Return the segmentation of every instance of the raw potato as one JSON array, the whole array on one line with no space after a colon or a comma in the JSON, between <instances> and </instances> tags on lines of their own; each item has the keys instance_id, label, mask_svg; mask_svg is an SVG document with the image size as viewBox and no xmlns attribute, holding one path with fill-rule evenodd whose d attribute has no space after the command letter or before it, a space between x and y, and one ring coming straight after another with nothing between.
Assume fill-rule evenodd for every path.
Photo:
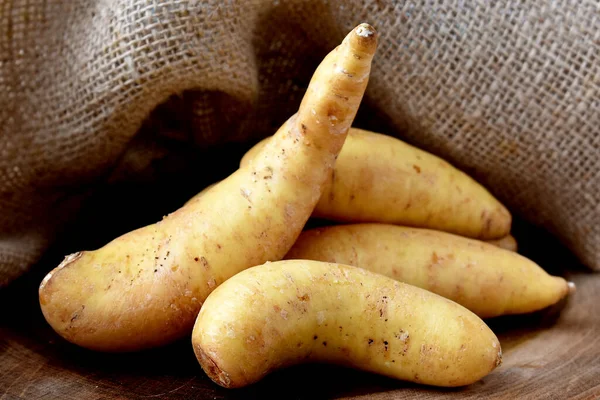
<instances>
[{"instance_id":1,"label":"raw potato","mask_svg":"<svg viewBox=\"0 0 600 400\"><path fill-rule=\"evenodd\" d=\"M328 177L358 108L369 78L370 66L377 44L376 30L366 24L362 24L349 33L341 45L329 54L315 72L298 112L281 127L259 160L237 171L193 202L166 217L162 221L126 234L95 251L85 251L68 256L64 262L46 276L39 288L40 304L46 320L64 338L83 347L105 351L130 351L162 345L189 334L202 303L212 290L238 272L269 260L281 259L297 238L320 196L323 184Z\"/></svg>"},{"instance_id":2,"label":"raw potato","mask_svg":"<svg viewBox=\"0 0 600 400\"><path fill-rule=\"evenodd\" d=\"M193 347L201 366L211 379L221 386L235 388L252 384L274 370L295 364L307 362L328 362L352 367L404 380L439 386L459 386L471 384L489 373L501 363L501 348L497 338L481 319L460 305L429 292L356 267L303 260L269 263L249 269L231 278L209 296L199 314L192 336Z\"/></svg>"},{"instance_id":3,"label":"raw potato","mask_svg":"<svg viewBox=\"0 0 600 400\"><path fill-rule=\"evenodd\" d=\"M535 263L520 255L483 242L437 231L380 224L358 224L334 226L304 231L285 258L290 259L305 259L346 264L360 267L433 292L452 300L466 307L481 317L491 317L508 314L528 313L552 305L568 294L571 286L562 278L549 275Z\"/></svg>"},{"instance_id":4,"label":"raw potato","mask_svg":"<svg viewBox=\"0 0 600 400\"><path fill-rule=\"evenodd\" d=\"M513 236L509 234L509 235L503 237L499 239L487 240L486 242L490 244L492 244L496 246L513 252L517 252L518 248L518 245L516 240Z\"/></svg>"},{"instance_id":5,"label":"raw potato","mask_svg":"<svg viewBox=\"0 0 600 400\"><path fill-rule=\"evenodd\" d=\"M196 201L202 197L210 190L217 185L221 181L213 183L207 186L200 192L195 195L183 204L185 205L183 206L187 206Z\"/></svg>"},{"instance_id":6,"label":"raw potato","mask_svg":"<svg viewBox=\"0 0 600 400\"><path fill-rule=\"evenodd\" d=\"M436 229L478 239L496 239L509 234L511 226L511 216L507 209L476 181L438 157L409 145L393 137L353 128L350 132L337 161L333 173L313 214L317 217L346 222L377 222ZM242 159L241 166L246 165L257 156L270 138L267 138L251 149Z\"/></svg>"}]
</instances>

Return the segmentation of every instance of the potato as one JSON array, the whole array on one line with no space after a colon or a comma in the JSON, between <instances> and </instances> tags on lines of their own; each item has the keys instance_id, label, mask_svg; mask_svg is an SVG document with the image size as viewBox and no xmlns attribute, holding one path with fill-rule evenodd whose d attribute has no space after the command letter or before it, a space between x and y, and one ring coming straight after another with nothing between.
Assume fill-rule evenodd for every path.
<instances>
[{"instance_id":1,"label":"potato","mask_svg":"<svg viewBox=\"0 0 600 400\"><path fill-rule=\"evenodd\" d=\"M323 184L331 172L333 165L357 110L368 81L371 61L377 45L376 31L367 24L362 24L349 33L341 45L327 56L315 72L299 110L278 131L260 159L240 169L192 202L156 223L123 235L97 250L80 252L67 257L63 263L45 277L39 288L40 304L46 320L64 338L83 347L105 351L129 351L163 345L191 333L196 316L204 300L213 289L238 272L269 260L281 259L297 238L320 196Z\"/></svg>"},{"instance_id":2,"label":"potato","mask_svg":"<svg viewBox=\"0 0 600 400\"><path fill-rule=\"evenodd\" d=\"M487 240L486 242L509 251L517 252L518 248L518 245L516 239L510 234L498 239Z\"/></svg>"},{"instance_id":3,"label":"potato","mask_svg":"<svg viewBox=\"0 0 600 400\"><path fill-rule=\"evenodd\" d=\"M438 157L409 145L393 137L353 128L350 132L337 161L333 173L313 214L316 217L345 222L377 222L436 229L478 239L496 239L509 234L511 226L511 216L507 209L482 186L465 174ZM270 138L267 138L251 149L242 159L241 166L245 165L257 156Z\"/></svg>"},{"instance_id":4,"label":"potato","mask_svg":"<svg viewBox=\"0 0 600 400\"><path fill-rule=\"evenodd\" d=\"M459 303L481 317L491 317L508 314L526 313L541 309L556 303L570 291L569 284L562 278L549 275L535 263L520 255L483 242L437 231L380 224L358 224L326 227L303 232L285 258L290 259L305 259L346 264L360 267L433 292Z\"/></svg>"},{"instance_id":5,"label":"potato","mask_svg":"<svg viewBox=\"0 0 600 400\"><path fill-rule=\"evenodd\" d=\"M209 191L217 185L220 181L211 184L207 186L200 192L195 195L184 203L184 206L187 206L196 201L202 197Z\"/></svg>"},{"instance_id":6,"label":"potato","mask_svg":"<svg viewBox=\"0 0 600 400\"><path fill-rule=\"evenodd\" d=\"M306 362L327 362L353 367L399 379L439 386L458 386L471 384L489 373L501 363L501 348L497 338L481 319L460 305L429 292L356 267L303 260L269 263L249 269L229 279L208 297L198 316L192 335L193 349L203 369L213 381L224 387L235 388L253 384L275 369Z\"/></svg>"}]
</instances>

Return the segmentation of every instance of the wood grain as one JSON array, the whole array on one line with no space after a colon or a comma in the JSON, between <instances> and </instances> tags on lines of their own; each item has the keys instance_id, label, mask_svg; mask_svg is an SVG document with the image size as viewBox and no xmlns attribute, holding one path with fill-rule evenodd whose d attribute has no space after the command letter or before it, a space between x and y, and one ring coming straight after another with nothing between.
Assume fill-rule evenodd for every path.
<instances>
[{"instance_id":1,"label":"wood grain","mask_svg":"<svg viewBox=\"0 0 600 400\"><path fill-rule=\"evenodd\" d=\"M566 275L577 284L577 292L567 300L549 309L530 315L497 318L487 321L500 338L504 353L504 364L483 380L469 387L454 389L439 389L401 382L339 367L320 365L299 366L275 373L253 387L237 390L226 390L212 383L203 373L194 357L189 340L160 349L134 354L100 354L78 348L60 339L43 320L37 301L37 286L45 272L59 259L58 254L50 255L33 271L0 293L3 309L3 316L0 323L0 399L199 399L282 398L304 399L323 398L372 399L381 400L410 398L415 399L598 399L600 394L600 274L589 273L547 235L530 227L521 226L521 232L517 235L522 251L555 274Z\"/></svg>"}]
</instances>

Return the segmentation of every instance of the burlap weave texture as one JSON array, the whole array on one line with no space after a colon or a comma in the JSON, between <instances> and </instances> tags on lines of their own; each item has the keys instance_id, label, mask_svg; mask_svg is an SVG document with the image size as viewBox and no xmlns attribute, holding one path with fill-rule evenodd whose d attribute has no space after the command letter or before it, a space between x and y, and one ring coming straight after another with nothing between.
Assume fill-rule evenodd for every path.
<instances>
[{"instance_id":1,"label":"burlap weave texture","mask_svg":"<svg viewBox=\"0 0 600 400\"><path fill-rule=\"evenodd\" d=\"M475 176L516 213L552 231L590 267L600 270L600 8L597 2L580 0L500 1L429 0L413 1L287 1L15 0L0 0L0 285L6 284L32 265L51 244L56 228L68 220L81 197L110 176L121 161L133 157L141 169L154 154L137 151L134 138L151 111L174 95L186 106L181 118L189 120L196 146L210 146L213 142L254 141L274 132L274 127L295 110L318 60L341 40L346 32L362 21L373 24L382 36L364 103L391 123L392 130L387 132L444 157Z\"/></svg>"}]
</instances>

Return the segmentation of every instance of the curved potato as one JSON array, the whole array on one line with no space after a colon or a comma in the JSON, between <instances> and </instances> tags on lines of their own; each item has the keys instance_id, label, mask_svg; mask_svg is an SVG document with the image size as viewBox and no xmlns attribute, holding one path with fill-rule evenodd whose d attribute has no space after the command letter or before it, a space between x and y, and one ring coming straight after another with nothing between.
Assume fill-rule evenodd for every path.
<instances>
[{"instance_id":1,"label":"curved potato","mask_svg":"<svg viewBox=\"0 0 600 400\"><path fill-rule=\"evenodd\" d=\"M549 275L535 263L520 255L483 242L437 231L380 224L358 224L327 227L304 231L284 259L304 259L347 264L363 268L433 292L459 303L481 317L491 317L508 314L528 313L552 305L568 294L572 284L559 277Z\"/></svg>"},{"instance_id":2,"label":"curved potato","mask_svg":"<svg viewBox=\"0 0 600 400\"><path fill-rule=\"evenodd\" d=\"M498 239L486 240L487 243L492 244L496 246L513 252L517 252L518 250L518 245L516 239L510 234Z\"/></svg>"},{"instance_id":3,"label":"curved potato","mask_svg":"<svg viewBox=\"0 0 600 400\"><path fill-rule=\"evenodd\" d=\"M293 260L270 263L249 269L231 278L209 296L199 314L192 335L194 351L204 371L219 385L230 388L242 387L255 382L274 370L294 364L314 361L340 364L404 380L439 386L458 386L471 384L486 375L501 363L500 343L492 331L475 315L460 305L429 292L356 267L303 260Z\"/></svg>"},{"instance_id":4,"label":"curved potato","mask_svg":"<svg viewBox=\"0 0 600 400\"><path fill-rule=\"evenodd\" d=\"M373 28L366 24L362 24L348 34L343 43L326 57L315 72L298 112L279 129L259 160L239 170L206 192L195 201L169 215L159 222L123 235L97 250L80 252L70 256L44 278L39 289L40 304L45 318L55 331L71 342L90 349L106 351L129 351L163 345L189 334L202 303L212 290L230 277L251 266L283 257L297 238L320 196L323 184L328 177L358 108L368 81L371 63L377 44L377 36Z\"/></svg>"},{"instance_id":5,"label":"curved potato","mask_svg":"<svg viewBox=\"0 0 600 400\"><path fill-rule=\"evenodd\" d=\"M478 239L495 239L510 234L512 219L509 211L483 187L467 175L440 158L392 137L359 129L352 128L338 158L331 178L328 182L312 216L346 222L376 222L436 229ZM266 138L248 151L242 159L241 166L246 165L259 154L270 138Z\"/></svg>"},{"instance_id":6,"label":"curved potato","mask_svg":"<svg viewBox=\"0 0 600 400\"><path fill-rule=\"evenodd\" d=\"M188 206L193 203L195 202L202 197L213 188L218 184L222 181L220 181L211 184L207 186L201 191L188 200L184 203L184 206Z\"/></svg>"}]
</instances>

